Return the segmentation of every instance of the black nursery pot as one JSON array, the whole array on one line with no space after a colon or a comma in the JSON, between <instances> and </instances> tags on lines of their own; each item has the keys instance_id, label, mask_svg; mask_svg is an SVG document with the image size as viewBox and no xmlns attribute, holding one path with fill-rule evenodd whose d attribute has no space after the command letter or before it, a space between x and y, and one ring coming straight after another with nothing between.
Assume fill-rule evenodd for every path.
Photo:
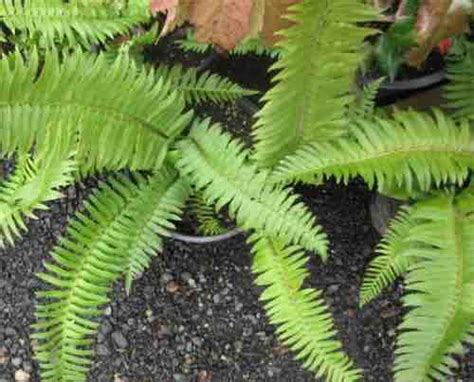
<instances>
[{"instance_id":1,"label":"black nursery pot","mask_svg":"<svg viewBox=\"0 0 474 382\"><path fill-rule=\"evenodd\" d=\"M424 66L420 70L404 66L400 69L400 73L394 81L386 80L381 85L377 97L377 104L380 106L385 106L414 95L419 92L440 86L446 79L444 59L440 53L435 51L428 57ZM384 76L375 68L367 74L360 76L359 80L362 85L367 85L376 79Z\"/></svg>"}]
</instances>

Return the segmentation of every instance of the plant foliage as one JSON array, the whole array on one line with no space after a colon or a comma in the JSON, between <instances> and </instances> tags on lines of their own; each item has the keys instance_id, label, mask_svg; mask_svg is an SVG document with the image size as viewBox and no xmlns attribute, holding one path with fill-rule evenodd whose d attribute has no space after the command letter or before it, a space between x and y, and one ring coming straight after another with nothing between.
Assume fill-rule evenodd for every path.
<instances>
[{"instance_id":1,"label":"plant foliage","mask_svg":"<svg viewBox=\"0 0 474 382\"><path fill-rule=\"evenodd\" d=\"M187 186L172 172L161 172L149 178L136 175L132 180L122 176L116 177L101 185L98 191L87 201L83 212L79 212L71 223L65 236L51 254L54 260L45 264L47 271L38 275L50 288L37 294L42 301L37 308L36 338L40 341L37 351L37 356L41 364L43 381L85 381L88 367L91 363L92 352L89 348L98 325L94 319L102 314L102 308L107 302L111 285L122 275L126 275L128 289L133 277L147 265L150 259L161 247L161 235L168 235L168 230L173 228L172 220L176 219L187 193Z\"/></svg>"},{"instance_id":2,"label":"plant foliage","mask_svg":"<svg viewBox=\"0 0 474 382\"><path fill-rule=\"evenodd\" d=\"M357 381L360 377L360 371L355 368L352 362L341 350L341 344L335 337L336 333L331 316L325 304L320 291L310 288L303 288L303 283L309 273L305 266L309 258L299 246L285 246L280 241L261 236L257 233L252 236L249 241L253 246L253 261L252 270L257 275L256 284L266 288L260 298L263 302L271 323L277 326L277 332L281 341L296 353L296 358L302 360L307 369L316 373L317 377L326 377L328 381Z\"/></svg>"},{"instance_id":3,"label":"plant foliage","mask_svg":"<svg viewBox=\"0 0 474 382\"><path fill-rule=\"evenodd\" d=\"M36 49L26 60L19 52L0 60L0 151L7 155L14 152L28 153L37 138L43 136L46 127L55 125L58 129L73 128L79 135L78 140L77 157L83 172L106 169L118 169L126 167L132 169L150 169L161 165L169 146L180 132L185 128L191 117L191 113L183 113L184 101L170 83L158 78L153 71L137 70L136 64L125 55L120 55L111 66L104 55L95 56L78 53L61 56L56 51L48 52L41 64ZM59 124L66 116L74 120L74 124Z\"/></svg>"},{"instance_id":4,"label":"plant foliage","mask_svg":"<svg viewBox=\"0 0 474 382\"><path fill-rule=\"evenodd\" d=\"M300 244L306 249L316 251L325 257L327 253L327 246L326 237L315 223L315 219L307 208L286 190L269 183L267 172L258 172L256 165L248 163L249 153L242 143L225 133L216 125L210 126L209 120L196 123L188 138L180 142L178 146L182 154L178 166L184 175L189 176L198 189L202 190L205 200L210 204L215 204L218 209L228 205L230 214L236 218L238 224L246 229L255 230L279 239L286 243Z\"/></svg>"},{"instance_id":5,"label":"plant foliage","mask_svg":"<svg viewBox=\"0 0 474 382\"><path fill-rule=\"evenodd\" d=\"M428 191L432 186L444 184L454 184L461 185L467 177L470 169L474 166L474 145L469 124L464 120L457 122L438 110L434 110L432 115L413 111L398 112L391 118L377 117L359 120L351 130L351 134L331 142L309 145L299 150L296 154L285 159L274 172L275 180L286 180L319 183L329 176L346 182L356 176L362 177L370 187L377 185L382 188L399 187L408 191L419 190Z\"/></svg>"},{"instance_id":6,"label":"plant foliage","mask_svg":"<svg viewBox=\"0 0 474 382\"><path fill-rule=\"evenodd\" d=\"M87 47L94 43L104 43L116 35L128 33L134 25L147 21L149 17L148 2L143 0L125 1L118 1L114 7L104 1L87 1L74 0L67 2L59 0L26 0L22 1L8 0L0 0L0 21L4 23L11 34L17 35L30 44L36 42L43 47L51 47L59 44L74 47L80 46Z\"/></svg>"},{"instance_id":7,"label":"plant foliage","mask_svg":"<svg viewBox=\"0 0 474 382\"><path fill-rule=\"evenodd\" d=\"M346 126L345 109L353 100L350 90L356 69L363 59L361 48L363 41L372 31L357 24L374 18L375 14L361 1L344 0L324 1L305 0L291 7L289 18L295 24L281 33L284 38L277 45L281 51L281 58L271 68L277 72L274 78L275 85L264 97L266 103L258 115L259 119L255 126L256 148L255 158L263 166L272 166L285 156L294 152L300 145L310 142L319 142L336 137L344 131Z\"/></svg>"}]
</instances>

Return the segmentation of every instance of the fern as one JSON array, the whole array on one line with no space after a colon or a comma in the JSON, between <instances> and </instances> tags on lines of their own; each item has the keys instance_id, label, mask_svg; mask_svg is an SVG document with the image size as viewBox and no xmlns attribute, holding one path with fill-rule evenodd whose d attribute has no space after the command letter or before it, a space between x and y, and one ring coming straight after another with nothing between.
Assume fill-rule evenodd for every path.
<instances>
[{"instance_id":1,"label":"fern","mask_svg":"<svg viewBox=\"0 0 474 382\"><path fill-rule=\"evenodd\" d=\"M134 62L122 54L111 66L103 54L96 57L78 53L66 56L61 60L55 52L46 53L44 65L40 66L38 56L35 52L25 61L17 51L14 56L0 60L0 151L8 155L16 151L22 153L28 152L37 137L43 136L45 127L51 124L59 128L72 127L79 132L79 142L77 158L83 172L104 169L117 169L127 167L132 169L149 169L159 166L166 154L168 147L186 126L191 117L191 113L184 113L184 102L177 92L172 90L171 85L157 78L154 72L138 71ZM75 124L65 126L61 123L66 117L75 120Z\"/></svg>"},{"instance_id":2,"label":"fern","mask_svg":"<svg viewBox=\"0 0 474 382\"><path fill-rule=\"evenodd\" d=\"M205 202L203 195L199 192L195 192L191 197L191 203L192 209L197 218L199 225L199 231L205 235L219 235L224 233L226 229L221 222L216 214L215 207L210 205Z\"/></svg>"},{"instance_id":3,"label":"fern","mask_svg":"<svg viewBox=\"0 0 474 382\"><path fill-rule=\"evenodd\" d=\"M369 120L359 120L351 131L352 135L334 141L318 145L309 145L283 161L275 171L274 178L279 181L288 180L318 183L326 177L334 176L338 180L346 181L354 176L361 176L371 188L377 183L380 188L402 187L408 191L415 189L425 191L433 185L444 183L462 184L468 175L468 170L474 166L474 145L468 121L456 122L438 110L434 110L433 115L411 111L395 113L394 119L376 117Z\"/></svg>"},{"instance_id":4,"label":"fern","mask_svg":"<svg viewBox=\"0 0 474 382\"><path fill-rule=\"evenodd\" d=\"M34 211L38 209L46 209L46 202L57 199L61 197L60 188L71 184L74 179L74 173L77 169L76 163L74 159L75 149L74 137L66 132L60 135L52 137L49 133L38 143L34 155L24 154L20 156L15 170L11 177L0 186L0 247L4 247L6 243L13 245L15 237L21 237L21 231L27 231L24 221L24 217L36 218Z\"/></svg>"},{"instance_id":5,"label":"fern","mask_svg":"<svg viewBox=\"0 0 474 382\"><path fill-rule=\"evenodd\" d=\"M255 283L266 288L261 297L271 323L277 326L277 332L282 342L296 353L296 358L302 360L305 368L316 373L318 377L326 377L328 382L335 381L358 381L360 377L360 372L354 368L352 361L341 351L341 343L335 339L335 331L331 316L322 299L321 292L310 288L303 288L303 283L308 274L307 270L304 266L308 259L298 246L285 247L280 241L258 236L256 233L249 240L253 247L254 256L252 270L257 276Z\"/></svg>"},{"instance_id":6,"label":"fern","mask_svg":"<svg viewBox=\"0 0 474 382\"><path fill-rule=\"evenodd\" d=\"M184 69L181 65L177 65L170 67L163 65L157 68L157 75L162 78L171 83L173 87L183 94L186 103L191 104L198 104L204 102L212 102L218 104L233 101L239 98L255 94L255 91L245 89L225 78L209 72L199 73L197 69L193 68Z\"/></svg>"},{"instance_id":7,"label":"fern","mask_svg":"<svg viewBox=\"0 0 474 382\"><path fill-rule=\"evenodd\" d=\"M51 287L37 294L43 301L37 308L36 314L38 321L36 325L37 332L34 336L40 343L37 349L37 357L42 365L42 381L72 381L77 382L86 380L86 374L91 361L92 352L89 348L92 341L90 337L94 334L98 325L95 318L102 314L102 308L108 301L107 295L112 285L125 272L128 288L134 275L145 267L156 250L160 249L161 243L159 236L167 233L173 226L170 221L175 219L186 196L186 187L182 180L177 180L174 173L165 173L156 175L149 179L136 175L133 181L122 176L102 185L97 193L89 199L85 206L85 212L79 212L70 224L66 236L52 252L53 261L45 264L47 271L38 276Z\"/></svg>"},{"instance_id":8,"label":"fern","mask_svg":"<svg viewBox=\"0 0 474 382\"><path fill-rule=\"evenodd\" d=\"M217 210L228 204L230 215L236 218L238 224L244 228L256 230L287 243L300 244L307 249L319 252L324 258L327 254L327 246L326 237L315 224L315 219L303 204L296 202L297 197L290 194L288 190L276 187L267 182L268 172L258 172L256 166L247 162L249 154L240 141L231 139L230 135L222 132L218 126L209 126L209 121L196 123L188 138L178 143L181 157L177 164L183 175L189 176L193 184L202 191L207 203L216 204Z\"/></svg>"},{"instance_id":9,"label":"fern","mask_svg":"<svg viewBox=\"0 0 474 382\"><path fill-rule=\"evenodd\" d=\"M363 118L369 118L376 113L376 98L381 85L386 79L382 77L369 83L369 84L363 86L359 96L355 100L350 106L349 104L348 116L351 120Z\"/></svg>"},{"instance_id":10,"label":"fern","mask_svg":"<svg viewBox=\"0 0 474 382\"><path fill-rule=\"evenodd\" d=\"M461 57L454 57L448 62L447 71L448 78L451 82L446 87L445 96L448 102L448 106L454 109L454 117L466 117L473 121L474 117L474 102L473 98L474 90L474 43L465 42L466 53Z\"/></svg>"},{"instance_id":11,"label":"fern","mask_svg":"<svg viewBox=\"0 0 474 382\"><path fill-rule=\"evenodd\" d=\"M23 38L30 43L37 40L40 46L51 47L57 44L73 46L81 45L87 48L94 43L104 43L115 35L128 33L133 26L148 20L149 16L148 7L148 2L141 0L136 0L128 2L121 2L122 7L114 7L109 4L92 1L74 1L66 2L59 0L26 0L22 1L8 0L0 0L0 19L6 26L12 34L24 34Z\"/></svg>"},{"instance_id":12,"label":"fern","mask_svg":"<svg viewBox=\"0 0 474 382\"><path fill-rule=\"evenodd\" d=\"M404 208L392 222L389 230L385 235L382 242L379 246L377 252L379 255L370 263L365 275L361 288L360 299L360 305L361 307L370 302L381 293L383 289L392 284L396 278L405 274L409 267L413 263L413 259L407 256L405 252L406 247L410 244L405 240L415 226L411 217L412 213L410 208Z\"/></svg>"},{"instance_id":13,"label":"fern","mask_svg":"<svg viewBox=\"0 0 474 382\"><path fill-rule=\"evenodd\" d=\"M400 326L401 333L397 345L395 365L395 380L400 382L413 381L443 380L457 364L452 355L462 352L462 342L474 343L470 334L474 320L474 311L472 302L474 297L474 262L471 257L474 246L474 238L472 234L474 227L474 197L471 189L456 197L451 193L437 195L419 203L410 216L413 226L409 234L405 237L401 255L413 257L417 260L410 268L406 281L408 293L403 300L405 306L411 308Z\"/></svg>"},{"instance_id":14,"label":"fern","mask_svg":"<svg viewBox=\"0 0 474 382\"><path fill-rule=\"evenodd\" d=\"M270 48L266 47L261 39L257 38L247 38L242 41L232 50L229 53L236 56L251 54L262 56L264 55L276 58L280 55L280 51L276 48ZM176 41L176 43L183 51L201 54L209 52L212 48L212 44L208 43L204 43L196 41L194 33L188 30L185 38Z\"/></svg>"},{"instance_id":15,"label":"fern","mask_svg":"<svg viewBox=\"0 0 474 382\"><path fill-rule=\"evenodd\" d=\"M258 115L259 119L255 125L256 147L255 157L262 166L272 166L285 156L292 153L303 143L321 141L339 136L346 126L345 107L352 103L354 98L349 92L357 69L363 58L360 48L364 39L373 31L356 25L374 18L374 14L363 1L344 0L324 1L305 0L291 7L288 18L296 23L282 33L283 38L278 46L281 50L281 59L271 68L279 72L275 77L276 84L264 97L266 103Z\"/></svg>"}]
</instances>

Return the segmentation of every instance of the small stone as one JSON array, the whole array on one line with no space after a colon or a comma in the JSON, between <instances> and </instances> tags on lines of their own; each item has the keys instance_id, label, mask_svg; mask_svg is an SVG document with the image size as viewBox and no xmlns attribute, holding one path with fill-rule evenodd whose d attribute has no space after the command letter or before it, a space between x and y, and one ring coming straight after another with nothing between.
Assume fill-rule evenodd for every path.
<instances>
[{"instance_id":1,"label":"small stone","mask_svg":"<svg viewBox=\"0 0 474 382\"><path fill-rule=\"evenodd\" d=\"M173 378L175 382L188 382L188 378L184 375L183 374L175 373L174 375L173 373Z\"/></svg>"},{"instance_id":2,"label":"small stone","mask_svg":"<svg viewBox=\"0 0 474 382\"><path fill-rule=\"evenodd\" d=\"M11 362L13 366L18 367L22 364L22 359L18 357L16 357L12 359Z\"/></svg>"},{"instance_id":3,"label":"small stone","mask_svg":"<svg viewBox=\"0 0 474 382\"><path fill-rule=\"evenodd\" d=\"M105 316L111 316L112 314L112 309L109 305L108 308L107 306L104 312Z\"/></svg>"},{"instance_id":4,"label":"small stone","mask_svg":"<svg viewBox=\"0 0 474 382\"><path fill-rule=\"evenodd\" d=\"M108 356L110 355L110 351L107 346L103 345L104 344L99 344L97 347L97 354L100 356Z\"/></svg>"},{"instance_id":5,"label":"small stone","mask_svg":"<svg viewBox=\"0 0 474 382\"><path fill-rule=\"evenodd\" d=\"M18 382L28 382L32 379L31 378L30 374L20 369L15 372L15 381Z\"/></svg>"},{"instance_id":6,"label":"small stone","mask_svg":"<svg viewBox=\"0 0 474 382\"><path fill-rule=\"evenodd\" d=\"M169 283L169 282L173 280L173 276L172 275L168 273L165 273L161 276L160 281L161 285L165 285Z\"/></svg>"},{"instance_id":7,"label":"small stone","mask_svg":"<svg viewBox=\"0 0 474 382\"><path fill-rule=\"evenodd\" d=\"M5 347L0 347L0 365L2 365L7 364L9 360L8 351Z\"/></svg>"},{"instance_id":8,"label":"small stone","mask_svg":"<svg viewBox=\"0 0 474 382\"><path fill-rule=\"evenodd\" d=\"M171 282L167 283L166 288L167 292L168 292L172 294L176 293L179 289L179 284L174 281L169 281Z\"/></svg>"},{"instance_id":9,"label":"small stone","mask_svg":"<svg viewBox=\"0 0 474 382\"><path fill-rule=\"evenodd\" d=\"M211 381L211 376L209 372L204 370L201 370L198 374L196 378L196 382L207 382Z\"/></svg>"},{"instance_id":10,"label":"small stone","mask_svg":"<svg viewBox=\"0 0 474 382\"><path fill-rule=\"evenodd\" d=\"M122 333L118 331L114 331L116 332L112 333L112 339L115 344L119 349L123 349L127 347L128 346L128 342L123 333Z\"/></svg>"},{"instance_id":11,"label":"small stone","mask_svg":"<svg viewBox=\"0 0 474 382\"><path fill-rule=\"evenodd\" d=\"M221 299L221 297L217 294L215 295L214 295L212 299L213 299L214 304L219 304L219 303Z\"/></svg>"},{"instance_id":12,"label":"small stone","mask_svg":"<svg viewBox=\"0 0 474 382\"><path fill-rule=\"evenodd\" d=\"M328 292L330 293L334 293L338 291L339 289L339 285L337 284L333 284L328 287Z\"/></svg>"}]
</instances>

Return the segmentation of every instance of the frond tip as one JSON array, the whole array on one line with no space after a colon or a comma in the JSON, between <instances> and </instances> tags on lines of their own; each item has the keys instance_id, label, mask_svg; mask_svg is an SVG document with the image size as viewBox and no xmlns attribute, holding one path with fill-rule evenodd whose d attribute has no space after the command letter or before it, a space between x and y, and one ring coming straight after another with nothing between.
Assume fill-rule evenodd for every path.
<instances>
[{"instance_id":1,"label":"frond tip","mask_svg":"<svg viewBox=\"0 0 474 382\"><path fill-rule=\"evenodd\" d=\"M390 226L377 250L378 256L373 259L365 273L360 295L360 307L364 306L380 294L382 290L390 285L399 277L405 274L413 260L408 257L404 249L408 245L406 239L414 225L410 212L411 208L404 208L394 219L391 223Z\"/></svg>"},{"instance_id":2,"label":"frond tip","mask_svg":"<svg viewBox=\"0 0 474 382\"><path fill-rule=\"evenodd\" d=\"M300 248L295 246L286 247L277 240L261 237L255 234L249 240L253 247L253 272L257 275L256 284L266 288L260 298L263 302L271 323L276 325L279 338L292 350L296 353L296 358L304 362L304 367L311 371L316 373L318 377L326 377L328 382L343 382L358 381L360 377L360 371L354 368L352 361L342 352L340 342L334 338L336 334L331 316L321 296L321 292L310 288L303 288L303 283L308 274L305 265L309 259Z\"/></svg>"}]
</instances>

